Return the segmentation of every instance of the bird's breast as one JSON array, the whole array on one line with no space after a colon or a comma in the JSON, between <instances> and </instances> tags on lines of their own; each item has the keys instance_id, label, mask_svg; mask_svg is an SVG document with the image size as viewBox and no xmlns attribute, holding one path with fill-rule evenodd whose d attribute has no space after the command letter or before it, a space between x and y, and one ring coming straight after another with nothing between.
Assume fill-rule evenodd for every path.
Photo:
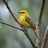
<instances>
[{"instance_id":1,"label":"bird's breast","mask_svg":"<svg viewBox=\"0 0 48 48\"><path fill-rule=\"evenodd\" d=\"M26 27L30 28L30 24L29 23L25 21L25 16L20 16L20 20L21 24L25 26Z\"/></svg>"}]
</instances>

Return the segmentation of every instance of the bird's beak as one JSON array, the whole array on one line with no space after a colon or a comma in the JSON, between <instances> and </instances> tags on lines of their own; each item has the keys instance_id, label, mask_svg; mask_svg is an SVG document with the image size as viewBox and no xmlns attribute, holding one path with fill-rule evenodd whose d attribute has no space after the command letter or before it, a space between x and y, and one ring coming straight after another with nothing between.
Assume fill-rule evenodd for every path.
<instances>
[{"instance_id":1,"label":"bird's beak","mask_svg":"<svg viewBox=\"0 0 48 48\"><path fill-rule=\"evenodd\" d=\"M21 14L21 12L17 12L20 14Z\"/></svg>"},{"instance_id":2,"label":"bird's beak","mask_svg":"<svg viewBox=\"0 0 48 48\"><path fill-rule=\"evenodd\" d=\"M17 12L20 14L22 14L22 12Z\"/></svg>"}]
</instances>

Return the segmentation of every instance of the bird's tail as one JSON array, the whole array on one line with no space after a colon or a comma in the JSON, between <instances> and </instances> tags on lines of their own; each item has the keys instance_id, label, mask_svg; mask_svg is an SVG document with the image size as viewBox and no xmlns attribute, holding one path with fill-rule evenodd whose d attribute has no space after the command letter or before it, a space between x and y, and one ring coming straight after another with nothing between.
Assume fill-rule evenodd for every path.
<instances>
[{"instance_id":1,"label":"bird's tail","mask_svg":"<svg viewBox=\"0 0 48 48\"><path fill-rule=\"evenodd\" d=\"M32 28L31 28L36 36L37 36L36 29Z\"/></svg>"}]
</instances>

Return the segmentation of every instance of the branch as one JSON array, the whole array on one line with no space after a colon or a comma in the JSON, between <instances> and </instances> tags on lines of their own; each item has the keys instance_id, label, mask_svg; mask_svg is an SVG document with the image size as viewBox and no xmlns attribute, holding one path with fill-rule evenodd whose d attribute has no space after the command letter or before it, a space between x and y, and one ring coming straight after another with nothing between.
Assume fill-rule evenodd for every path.
<instances>
[{"instance_id":1,"label":"branch","mask_svg":"<svg viewBox=\"0 0 48 48\"><path fill-rule=\"evenodd\" d=\"M12 25L2 22L0 22L0 23L11 27L19 30L23 31L23 29L21 29Z\"/></svg>"},{"instance_id":2,"label":"branch","mask_svg":"<svg viewBox=\"0 0 48 48\"><path fill-rule=\"evenodd\" d=\"M41 48L45 48L46 43L48 35L48 26L47 26L44 36Z\"/></svg>"},{"instance_id":3,"label":"branch","mask_svg":"<svg viewBox=\"0 0 48 48\"><path fill-rule=\"evenodd\" d=\"M45 0L42 0L42 2L40 10L37 21L36 28L37 36L36 40L36 44L37 48L41 47L40 46L40 28L42 16L45 3Z\"/></svg>"},{"instance_id":4,"label":"branch","mask_svg":"<svg viewBox=\"0 0 48 48\"><path fill-rule=\"evenodd\" d=\"M2 1L5 3L5 4L7 8L11 14L15 21L16 22L19 24L24 31L23 31L25 35L26 35L30 42L33 46L35 48L36 48L36 47L33 41L27 32L24 27L22 27L20 23L14 15L10 8L5 0Z\"/></svg>"},{"instance_id":5,"label":"branch","mask_svg":"<svg viewBox=\"0 0 48 48\"><path fill-rule=\"evenodd\" d=\"M8 31L12 34L10 34L13 38L15 40L19 42L19 44L23 47L21 48L26 48L27 47L24 42L20 40L20 38L16 36L17 35L13 33L15 32L12 32Z\"/></svg>"},{"instance_id":6,"label":"branch","mask_svg":"<svg viewBox=\"0 0 48 48\"><path fill-rule=\"evenodd\" d=\"M8 5L8 3L4 0L3 1L5 4L10 13L16 22L20 25L22 25L20 23L15 16Z\"/></svg>"}]
</instances>

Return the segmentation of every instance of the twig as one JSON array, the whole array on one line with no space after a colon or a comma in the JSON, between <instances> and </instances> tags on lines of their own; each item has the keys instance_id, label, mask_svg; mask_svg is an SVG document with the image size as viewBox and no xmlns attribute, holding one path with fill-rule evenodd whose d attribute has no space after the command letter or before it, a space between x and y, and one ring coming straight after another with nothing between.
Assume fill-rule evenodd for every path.
<instances>
[{"instance_id":1,"label":"twig","mask_svg":"<svg viewBox=\"0 0 48 48\"><path fill-rule=\"evenodd\" d=\"M2 22L0 22L2 24L12 27L19 30L23 31L23 29L21 29L12 25Z\"/></svg>"},{"instance_id":2,"label":"twig","mask_svg":"<svg viewBox=\"0 0 48 48\"><path fill-rule=\"evenodd\" d=\"M10 32L10 31L9 29L9 33L12 33L10 35L12 36L14 40L18 41L19 43L22 47L22 48L26 48L27 47L24 42L20 40L20 38L16 36L17 35L13 33L15 32Z\"/></svg>"},{"instance_id":3,"label":"twig","mask_svg":"<svg viewBox=\"0 0 48 48\"><path fill-rule=\"evenodd\" d=\"M21 27L24 31L23 31L25 35L26 35L30 42L33 46L35 48L36 48L35 43L34 45L33 41L27 32L24 28L25 27L22 27L20 23L14 15L10 8L5 0L3 0L3 1L11 14L15 20Z\"/></svg>"},{"instance_id":4,"label":"twig","mask_svg":"<svg viewBox=\"0 0 48 48\"><path fill-rule=\"evenodd\" d=\"M46 43L48 35L48 26L47 26L44 36L41 48L45 48Z\"/></svg>"},{"instance_id":5,"label":"twig","mask_svg":"<svg viewBox=\"0 0 48 48\"><path fill-rule=\"evenodd\" d=\"M23 47L21 48L26 48L27 47L23 41L21 41L19 37L17 37L15 33L10 30L12 29L6 28L7 30L7 32L9 32L13 39L19 42L19 44ZM3 25L4 25L4 24L3 23ZM5 27L6 27L6 26L5 25Z\"/></svg>"},{"instance_id":6,"label":"twig","mask_svg":"<svg viewBox=\"0 0 48 48\"><path fill-rule=\"evenodd\" d=\"M40 10L38 17L37 23L36 26L36 30L37 34L36 43L37 48L40 48L40 28L42 16L45 3L45 0L42 0L42 2Z\"/></svg>"},{"instance_id":7,"label":"twig","mask_svg":"<svg viewBox=\"0 0 48 48\"><path fill-rule=\"evenodd\" d=\"M22 25L20 23L15 16L8 5L8 3L4 0L3 1L5 4L10 13L16 22L20 25Z\"/></svg>"}]
</instances>

